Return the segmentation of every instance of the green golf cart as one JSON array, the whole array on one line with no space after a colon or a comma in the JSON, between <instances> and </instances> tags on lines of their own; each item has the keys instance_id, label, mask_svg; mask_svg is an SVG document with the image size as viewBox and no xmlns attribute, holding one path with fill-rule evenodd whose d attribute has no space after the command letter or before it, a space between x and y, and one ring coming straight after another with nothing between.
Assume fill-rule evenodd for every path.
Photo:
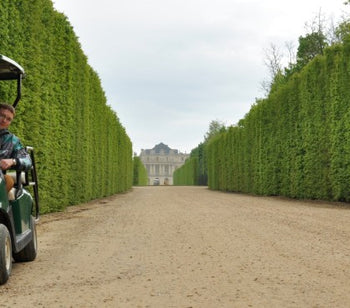
<instances>
[{"instance_id":1,"label":"green golf cart","mask_svg":"<svg viewBox=\"0 0 350 308\"><path fill-rule=\"evenodd\" d=\"M39 203L38 186L33 147L27 147L27 151L30 153L32 161L32 167L28 172L7 170L7 173L13 177L15 185L8 193L6 189L4 175L2 170L0 170L0 285L6 283L11 273L12 267L12 261L19 262L33 261L36 257L37 253L37 247L36 224L39 218ZM17 81L17 94L13 106L16 107L21 97L21 89L22 79L25 75L22 67L14 61L4 56L0 55L0 81Z\"/></svg>"}]
</instances>

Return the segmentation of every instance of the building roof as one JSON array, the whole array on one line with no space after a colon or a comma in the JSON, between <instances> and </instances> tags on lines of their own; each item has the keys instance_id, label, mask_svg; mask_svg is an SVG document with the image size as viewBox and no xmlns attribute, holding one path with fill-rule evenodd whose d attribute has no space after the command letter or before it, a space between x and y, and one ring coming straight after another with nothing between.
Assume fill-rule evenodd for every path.
<instances>
[{"instance_id":1,"label":"building roof","mask_svg":"<svg viewBox=\"0 0 350 308\"><path fill-rule=\"evenodd\" d=\"M164 153L169 153L170 149L171 150L169 146L161 142L162 143L160 143L153 148L153 149L156 153L160 153L163 149Z\"/></svg>"},{"instance_id":2,"label":"building roof","mask_svg":"<svg viewBox=\"0 0 350 308\"><path fill-rule=\"evenodd\" d=\"M161 142L155 146L150 150L149 149L145 150L145 152L148 156L151 152L152 151L154 151L155 154L160 154L161 152L165 154L169 154L171 150L174 154L178 154L178 150L172 149L167 145Z\"/></svg>"}]
</instances>

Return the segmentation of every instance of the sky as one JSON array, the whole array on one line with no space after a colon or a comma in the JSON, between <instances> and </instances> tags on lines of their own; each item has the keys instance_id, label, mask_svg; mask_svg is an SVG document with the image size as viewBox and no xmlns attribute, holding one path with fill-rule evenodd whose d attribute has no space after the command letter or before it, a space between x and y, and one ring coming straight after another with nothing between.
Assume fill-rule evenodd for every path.
<instances>
[{"instance_id":1,"label":"sky","mask_svg":"<svg viewBox=\"0 0 350 308\"><path fill-rule=\"evenodd\" d=\"M285 44L293 45L296 53L299 36L307 34L305 23L310 23L321 12L329 25L331 18L336 24L344 15L349 13L349 8L343 4L344 0L209 0L53 0L55 10L64 13L72 25L90 65L98 74L107 98L107 104L115 111L133 144L133 152L139 155L142 149L150 149L161 142L181 152L188 153L202 142L212 120L219 121L227 126L234 125L248 113L255 100L266 96L261 84L269 79L269 72L266 63L266 51L270 50L271 44L277 47L280 54L288 54Z\"/></svg>"}]
</instances>

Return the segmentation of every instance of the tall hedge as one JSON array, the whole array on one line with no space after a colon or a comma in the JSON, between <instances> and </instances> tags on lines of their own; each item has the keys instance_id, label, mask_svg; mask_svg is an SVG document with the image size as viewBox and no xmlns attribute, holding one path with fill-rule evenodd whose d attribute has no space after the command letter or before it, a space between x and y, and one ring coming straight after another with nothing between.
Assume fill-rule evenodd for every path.
<instances>
[{"instance_id":1,"label":"tall hedge","mask_svg":"<svg viewBox=\"0 0 350 308\"><path fill-rule=\"evenodd\" d=\"M125 191L131 187L133 174L132 144L116 113L107 104L106 97L97 73L91 67L67 18L55 10L51 0L1 0L0 5L0 53L13 59L24 67L26 74L23 84L23 94L18 106L15 120L11 126L11 130L20 137L23 143L35 147L42 212L61 210L67 206ZM0 82L0 100L12 102L14 98L14 87L8 83Z\"/></svg>"},{"instance_id":2,"label":"tall hedge","mask_svg":"<svg viewBox=\"0 0 350 308\"><path fill-rule=\"evenodd\" d=\"M198 158L196 157L191 157L187 159L186 160L183 166L174 171L173 176L173 181L174 185L197 185L197 176Z\"/></svg>"},{"instance_id":3,"label":"tall hedge","mask_svg":"<svg viewBox=\"0 0 350 308\"><path fill-rule=\"evenodd\" d=\"M286 84L273 92L265 99L258 101L238 124L210 141L207 146L209 187L213 189L269 195L281 195L291 197L343 201L350 201L350 60L350 43L329 47L323 56L318 56L298 73L293 75Z\"/></svg>"},{"instance_id":4,"label":"tall hedge","mask_svg":"<svg viewBox=\"0 0 350 308\"><path fill-rule=\"evenodd\" d=\"M190 157L186 160L184 165L174 171L173 178L174 185L207 185L207 165L206 156L205 143L200 143L196 148L191 151Z\"/></svg>"},{"instance_id":5,"label":"tall hedge","mask_svg":"<svg viewBox=\"0 0 350 308\"><path fill-rule=\"evenodd\" d=\"M148 184L148 175L146 167L143 164L140 158L141 157L134 156L133 163L133 168L134 172L133 177L133 185L136 186L144 186Z\"/></svg>"}]
</instances>

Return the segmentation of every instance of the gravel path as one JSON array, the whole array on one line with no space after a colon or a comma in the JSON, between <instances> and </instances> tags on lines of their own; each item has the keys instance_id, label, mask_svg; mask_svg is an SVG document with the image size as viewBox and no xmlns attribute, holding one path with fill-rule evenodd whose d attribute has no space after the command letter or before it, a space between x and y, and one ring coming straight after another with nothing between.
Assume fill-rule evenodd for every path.
<instances>
[{"instance_id":1,"label":"gravel path","mask_svg":"<svg viewBox=\"0 0 350 308\"><path fill-rule=\"evenodd\" d=\"M158 187L137 187L128 193L69 208L64 212L42 216L38 226L39 252L36 261L28 263L14 263L12 274L8 283L0 288L0 307L166 307L270 307L350 307L350 206L320 202L307 202L211 191L204 187Z\"/></svg>"}]
</instances>

